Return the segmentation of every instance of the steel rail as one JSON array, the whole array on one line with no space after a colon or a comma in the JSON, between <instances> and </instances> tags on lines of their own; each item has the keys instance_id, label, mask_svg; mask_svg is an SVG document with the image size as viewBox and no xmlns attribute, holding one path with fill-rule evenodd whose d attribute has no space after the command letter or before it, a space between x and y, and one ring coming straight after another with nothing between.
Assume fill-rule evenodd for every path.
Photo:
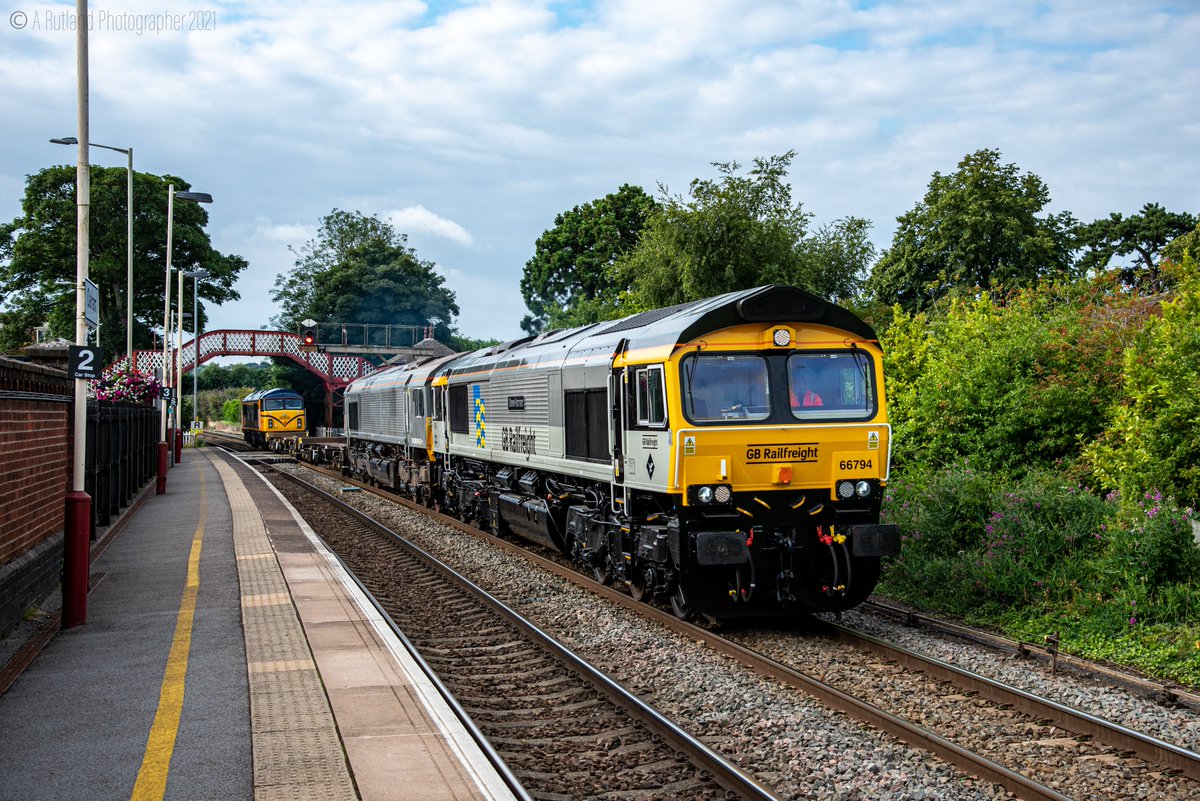
<instances>
[{"instance_id":1,"label":"steel rail","mask_svg":"<svg viewBox=\"0 0 1200 801\"><path fill-rule=\"evenodd\" d=\"M747 774L620 685L494 596L422 548L351 505L289 473L277 471L330 503L391 538L456 584L465 589L486 607L500 615L582 677L595 689L646 726L708 774L714 782L747 801L779 801L777 797ZM390 621L389 617L375 601L376 608ZM478 731L473 722L469 724L474 733ZM465 725L470 719L463 710ZM454 702L456 712L462 709ZM429 667L421 660L423 668Z\"/></svg>"}]
</instances>

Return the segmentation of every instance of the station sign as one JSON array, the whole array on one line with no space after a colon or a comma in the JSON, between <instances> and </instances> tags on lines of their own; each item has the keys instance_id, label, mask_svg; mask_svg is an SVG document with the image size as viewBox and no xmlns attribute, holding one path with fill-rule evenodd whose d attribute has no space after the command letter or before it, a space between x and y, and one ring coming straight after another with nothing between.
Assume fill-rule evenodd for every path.
<instances>
[{"instance_id":1,"label":"station sign","mask_svg":"<svg viewBox=\"0 0 1200 801\"><path fill-rule=\"evenodd\" d=\"M90 328L96 328L99 324L99 294L97 285L89 279L84 278L85 296L85 303L84 308L86 320Z\"/></svg>"},{"instance_id":2,"label":"station sign","mask_svg":"<svg viewBox=\"0 0 1200 801\"><path fill-rule=\"evenodd\" d=\"M99 347L72 345L68 349L68 372L72 378L95 380L99 378L103 369L104 360L103 349Z\"/></svg>"}]
</instances>

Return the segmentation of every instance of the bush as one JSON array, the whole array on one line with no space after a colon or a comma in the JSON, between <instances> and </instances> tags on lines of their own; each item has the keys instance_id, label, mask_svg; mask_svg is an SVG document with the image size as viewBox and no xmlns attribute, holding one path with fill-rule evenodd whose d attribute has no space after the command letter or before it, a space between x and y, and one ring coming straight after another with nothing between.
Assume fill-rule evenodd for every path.
<instances>
[{"instance_id":1,"label":"bush","mask_svg":"<svg viewBox=\"0 0 1200 801\"><path fill-rule=\"evenodd\" d=\"M221 419L228 424L239 425L241 421L241 401L237 399L230 399L225 402L222 407Z\"/></svg>"},{"instance_id":2,"label":"bush","mask_svg":"<svg viewBox=\"0 0 1200 801\"><path fill-rule=\"evenodd\" d=\"M1200 579L1200 551L1194 542L1192 529L1193 509L1180 507L1157 491L1148 491L1134 502L1123 503L1117 517L1117 525L1107 533L1105 556L1102 565L1106 577L1124 587L1142 587L1152 594L1159 588Z\"/></svg>"},{"instance_id":3,"label":"bush","mask_svg":"<svg viewBox=\"0 0 1200 801\"><path fill-rule=\"evenodd\" d=\"M1058 633L1064 650L1092 658L1109 659L1192 685L1200 683L1200 627L1193 622L1200 613L1200 550L1192 539L1194 512L1153 491L1128 500L1115 493L1102 498L1051 470L1032 470L1019 480L972 469L966 462L936 471L910 469L890 483L884 506L884 519L902 526L902 554L888 561L878 591L924 608L999 628L1012 636L1036 642Z\"/></svg>"},{"instance_id":4,"label":"bush","mask_svg":"<svg viewBox=\"0 0 1200 801\"><path fill-rule=\"evenodd\" d=\"M1077 458L1080 440L1094 437L1105 427L1107 410L1118 396L1121 384L1121 347L1127 331L1137 329L1149 312L1145 304L1106 292L1101 285L1082 285L1025 290L999 302L986 294L971 300L953 300L931 314L908 315L897 307L882 340L885 353L885 372L897 465L935 468L966 456L979 470L1019 472Z\"/></svg>"},{"instance_id":5,"label":"bush","mask_svg":"<svg viewBox=\"0 0 1200 801\"><path fill-rule=\"evenodd\" d=\"M1088 559L1102 552L1100 534L1113 513L1104 500L1048 471L1033 471L1013 483L1003 474L974 471L966 462L931 473L917 473L916 479L896 481L889 488L884 509L885 520L901 525L902 550L885 571L881 591L950 613L973 618L988 617L1012 605L1029 606L1054 598L1070 598L1089 575Z\"/></svg>"}]
</instances>

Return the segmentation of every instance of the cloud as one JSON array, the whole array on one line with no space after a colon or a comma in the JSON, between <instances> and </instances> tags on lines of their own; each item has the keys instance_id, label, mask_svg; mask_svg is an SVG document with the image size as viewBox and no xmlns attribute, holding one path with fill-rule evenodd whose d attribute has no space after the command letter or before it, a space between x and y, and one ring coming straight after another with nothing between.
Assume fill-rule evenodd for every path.
<instances>
[{"instance_id":1,"label":"cloud","mask_svg":"<svg viewBox=\"0 0 1200 801\"><path fill-rule=\"evenodd\" d=\"M317 226L295 223L272 223L264 218L260 218L256 223L254 235L256 239L298 247L315 237L317 233Z\"/></svg>"},{"instance_id":2,"label":"cloud","mask_svg":"<svg viewBox=\"0 0 1200 801\"><path fill-rule=\"evenodd\" d=\"M423 233L468 246L472 245L473 241L469 232L453 220L442 217L420 205L417 205L394 211L386 212L383 216L391 222L399 232L408 234Z\"/></svg>"}]
</instances>

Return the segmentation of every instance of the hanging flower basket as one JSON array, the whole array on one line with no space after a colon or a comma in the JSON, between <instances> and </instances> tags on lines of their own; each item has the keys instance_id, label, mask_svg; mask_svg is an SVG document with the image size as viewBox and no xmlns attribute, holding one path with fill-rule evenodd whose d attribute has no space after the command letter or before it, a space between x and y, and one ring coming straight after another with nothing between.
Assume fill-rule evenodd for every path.
<instances>
[{"instance_id":1,"label":"hanging flower basket","mask_svg":"<svg viewBox=\"0 0 1200 801\"><path fill-rule=\"evenodd\" d=\"M119 365L105 372L99 380L89 382L89 395L100 401L112 401L147 406L162 395L162 388L157 378L151 375L139 372L126 365Z\"/></svg>"}]
</instances>

